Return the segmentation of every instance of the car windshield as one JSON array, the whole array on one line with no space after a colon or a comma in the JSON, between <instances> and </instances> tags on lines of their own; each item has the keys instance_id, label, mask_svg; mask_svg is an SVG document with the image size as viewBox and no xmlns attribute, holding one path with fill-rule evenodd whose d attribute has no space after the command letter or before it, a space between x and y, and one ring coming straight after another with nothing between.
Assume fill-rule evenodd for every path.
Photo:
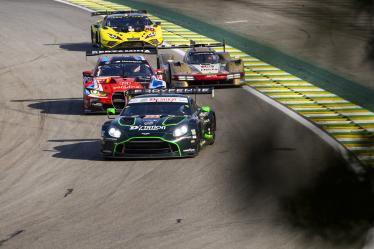
<instances>
[{"instance_id":1,"label":"car windshield","mask_svg":"<svg viewBox=\"0 0 374 249\"><path fill-rule=\"evenodd\" d=\"M191 109L188 103L175 103L158 102L154 103L135 103L131 104L131 103L124 108L121 114L121 116L131 116L140 115L138 116L154 115L167 116L171 115L178 116L191 115Z\"/></svg>"},{"instance_id":2,"label":"car windshield","mask_svg":"<svg viewBox=\"0 0 374 249\"><path fill-rule=\"evenodd\" d=\"M123 63L105 64L97 67L96 76L113 76L132 77L151 77L152 75L152 71L149 65L145 63L138 63L131 62L127 63Z\"/></svg>"},{"instance_id":3,"label":"car windshield","mask_svg":"<svg viewBox=\"0 0 374 249\"><path fill-rule=\"evenodd\" d=\"M145 26L152 25L152 23L147 16L117 16L115 17L111 17L107 19L106 26L113 27L126 27L130 26L134 27L141 26Z\"/></svg>"},{"instance_id":4,"label":"car windshield","mask_svg":"<svg viewBox=\"0 0 374 249\"><path fill-rule=\"evenodd\" d=\"M214 53L198 53L194 52L189 54L188 62L191 64L214 64L219 63L219 57Z\"/></svg>"}]
</instances>

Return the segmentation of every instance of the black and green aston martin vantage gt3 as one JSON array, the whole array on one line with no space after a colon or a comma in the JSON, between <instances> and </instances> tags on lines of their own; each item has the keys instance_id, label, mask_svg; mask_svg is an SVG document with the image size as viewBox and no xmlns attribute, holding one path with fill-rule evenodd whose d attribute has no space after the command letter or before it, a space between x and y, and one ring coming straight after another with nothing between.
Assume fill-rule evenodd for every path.
<instances>
[{"instance_id":1,"label":"black and green aston martin vantage gt3","mask_svg":"<svg viewBox=\"0 0 374 249\"><path fill-rule=\"evenodd\" d=\"M187 95L181 94L160 93L158 94L145 94L132 97L119 116L112 120L105 122L102 127L102 154L104 158L155 158L178 157L193 157L197 155L204 144L213 144L215 140L216 122L215 112L208 106L198 106L193 98ZM108 108L108 114L115 114L115 109Z\"/></svg>"}]
</instances>

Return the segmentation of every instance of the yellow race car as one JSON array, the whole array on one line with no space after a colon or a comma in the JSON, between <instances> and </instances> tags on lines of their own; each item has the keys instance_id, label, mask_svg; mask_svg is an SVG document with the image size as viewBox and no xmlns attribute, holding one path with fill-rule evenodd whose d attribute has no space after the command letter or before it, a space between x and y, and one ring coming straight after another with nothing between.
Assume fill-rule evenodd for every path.
<instances>
[{"instance_id":1,"label":"yellow race car","mask_svg":"<svg viewBox=\"0 0 374 249\"><path fill-rule=\"evenodd\" d=\"M143 10L132 10L130 11L104 11L94 12L90 15L95 16L103 15L104 17L91 26L91 40L93 45L103 49L119 49L133 47L150 46L155 47L163 43L163 38L160 22L152 22L146 14L147 12Z\"/></svg>"}]
</instances>

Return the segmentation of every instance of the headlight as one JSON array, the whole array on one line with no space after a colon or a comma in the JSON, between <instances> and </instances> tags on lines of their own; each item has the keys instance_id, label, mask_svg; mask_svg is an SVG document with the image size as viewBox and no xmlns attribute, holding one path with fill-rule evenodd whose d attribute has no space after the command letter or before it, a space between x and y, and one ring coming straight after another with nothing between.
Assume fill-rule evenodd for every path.
<instances>
[{"instance_id":1,"label":"headlight","mask_svg":"<svg viewBox=\"0 0 374 249\"><path fill-rule=\"evenodd\" d=\"M157 34L154 33L152 33L148 34L145 38L146 39L153 37Z\"/></svg>"},{"instance_id":2,"label":"headlight","mask_svg":"<svg viewBox=\"0 0 374 249\"><path fill-rule=\"evenodd\" d=\"M184 135L188 132L188 128L187 125L182 125L184 126L181 126L175 129L173 133L174 138L175 137L179 137Z\"/></svg>"},{"instance_id":3,"label":"headlight","mask_svg":"<svg viewBox=\"0 0 374 249\"><path fill-rule=\"evenodd\" d=\"M107 93L102 91L94 90L90 90L90 94L91 96L100 97L106 97L107 95Z\"/></svg>"},{"instance_id":4,"label":"headlight","mask_svg":"<svg viewBox=\"0 0 374 249\"><path fill-rule=\"evenodd\" d=\"M109 129L108 134L113 137L115 138L119 138L121 135L121 131L118 129L114 127L113 127Z\"/></svg>"},{"instance_id":5,"label":"headlight","mask_svg":"<svg viewBox=\"0 0 374 249\"><path fill-rule=\"evenodd\" d=\"M121 38L117 36L112 34L108 34L109 37L113 39L116 39L121 40Z\"/></svg>"}]
</instances>

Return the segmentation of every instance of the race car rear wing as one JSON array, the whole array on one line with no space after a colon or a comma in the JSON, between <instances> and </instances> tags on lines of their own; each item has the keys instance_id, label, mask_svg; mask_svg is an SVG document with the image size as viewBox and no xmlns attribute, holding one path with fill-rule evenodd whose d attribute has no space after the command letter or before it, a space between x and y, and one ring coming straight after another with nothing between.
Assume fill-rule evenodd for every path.
<instances>
[{"instance_id":1,"label":"race car rear wing","mask_svg":"<svg viewBox=\"0 0 374 249\"><path fill-rule=\"evenodd\" d=\"M133 48L114 50L92 50L86 51L86 56L97 56L107 54L128 54L132 53L140 54L138 53L147 54L157 54L157 48L149 47L150 48L140 47L133 47Z\"/></svg>"},{"instance_id":2,"label":"race car rear wing","mask_svg":"<svg viewBox=\"0 0 374 249\"><path fill-rule=\"evenodd\" d=\"M125 91L125 95L129 96L133 96L147 94L198 94L211 94L213 98L214 96L214 88L212 87L188 87L184 88L170 88L150 89L132 89Z\"/></svg>"},{"instance_id":3,"label":"race car rear wing","mask_svg":"<svg viewBox=\"0 0 374 249\"><path fill-rule=\"evenodd\" d=\"M147 14L147 11L145 10L129 10L125 11L100 11L92 12L91 15L92 16L104 15L121 14L140 13L138 14Z\"/></svg>"},{"instance_id":4,"label":"race car rear wing","mask_svg":"<svg viewBox=\"0 0 374 249\"><path fill-rule=\"evenodd\" d=\"M224 39L223 42L211 43L196 43L195 41L191 40L190 39L190 44L171 45L161 45L156 48L159 49L178 49L187 48L206 47L223 47L224 53L226 50L226 45Z\"/></svg>"},{"instance_id":5,"label":"race car rear wing","mask_svg":"<svg viewBox=\"0 0 374 249\"><path fill-rule=\"evenodd\" d=\"M211 94L212 98L214 98L214 88L210 87L201 87L197 88L172 88L150 89L130 89L126 91L122 92L117 92L113 93L112 98L113 108L108 108L109 112L108 113L108 117L109 119L109 114L114 114L122 109L128 104L123 101L119 102L113 100L118 100L118 99L122 100L127 99L126 96L130 97L147 94L161 94L159 95L168 94L194 94L195 96L195 102L197 102L197 94Z\"/></svg>"}]
</instances>

